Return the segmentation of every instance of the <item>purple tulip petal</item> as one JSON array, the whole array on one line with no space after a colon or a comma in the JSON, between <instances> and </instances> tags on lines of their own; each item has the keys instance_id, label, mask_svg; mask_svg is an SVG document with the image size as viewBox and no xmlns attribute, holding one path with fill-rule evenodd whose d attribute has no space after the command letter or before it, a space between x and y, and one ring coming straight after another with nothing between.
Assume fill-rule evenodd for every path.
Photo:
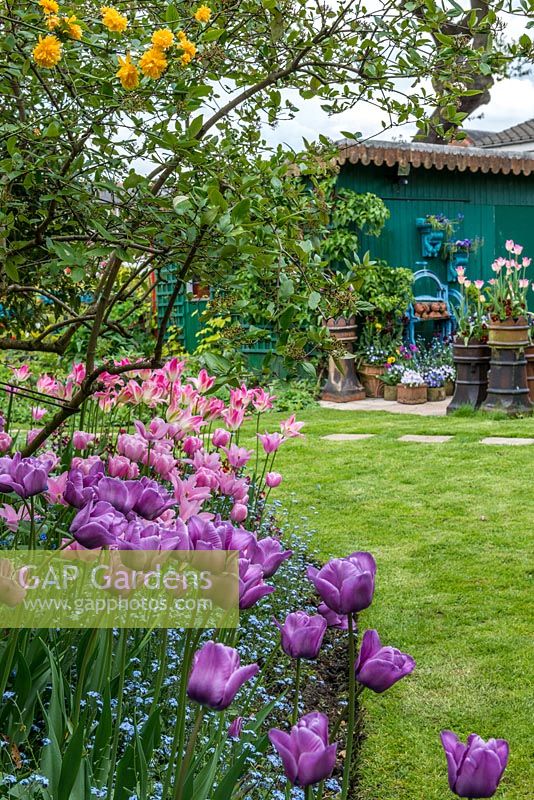
<instances>
[{"instance_id":1,"label":"purple tulip petal","mask_svg":"<svg viewBox=\"0 0 534 800\"><path fill-rule=\"evenodd\" d=\"M232 674L226 685L222 700L222 708L225 708L232 703L238 691L244 683L256 675L259 671L259 666L255 664L245 666L241 667Z\"/></svg>"},{"instance_id":2,"label":"purple tulip petal","mask_svg":"<svg viewBox=\"0 0 534 800\"><path fill-rule=\"evenodd\" d=\"M268 734L270 741L278 753L283 763L285 773L289 781L294 784L297 777L297 764L291 748L291 739L290 735L278 729L271 729Z\"/></svg>"},{"instance_id":3,"label":"purple tulip petal","mask_svg":"<svg viewBox=\"0 0 534 800\"><path fill-rule=\"evenodd\" d=\"M335 766L337 745L333 744L321 750L319 754L309 752L305 753L299 758L298 765L299 785L304 786L312 785L330 777Z\"/></svg>"}]
</instances>

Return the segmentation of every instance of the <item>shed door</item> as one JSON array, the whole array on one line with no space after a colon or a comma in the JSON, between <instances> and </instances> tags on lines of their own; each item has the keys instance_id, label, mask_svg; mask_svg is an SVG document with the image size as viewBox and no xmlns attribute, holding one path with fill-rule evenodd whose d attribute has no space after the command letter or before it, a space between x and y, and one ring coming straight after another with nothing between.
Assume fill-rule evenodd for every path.
<instances>
[{"instance_id":1,"label":"shed door","mask_svg":"<svg viewBox=\"0 0 534 800\"><path fill-rule=\"evenodd\" d=\"M534 206L495 206L495 245L496 255L504 255L504 247L506 239L511 239L515 242L524 246L524 255L534 258Z\"/></svg>"}]
</instances>

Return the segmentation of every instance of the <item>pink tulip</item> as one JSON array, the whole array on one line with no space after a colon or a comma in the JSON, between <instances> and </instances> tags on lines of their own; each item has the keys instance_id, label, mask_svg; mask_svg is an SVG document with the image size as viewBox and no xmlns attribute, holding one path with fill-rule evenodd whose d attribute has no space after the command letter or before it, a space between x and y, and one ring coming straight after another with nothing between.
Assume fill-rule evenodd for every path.
<instances>
[{"instance_id":1,"label":"pink tulip","mask_svg":"<svg viewBox=\"0 0 534 800\"><path fill-rule=\"evenodd\" d=\"M218 428L213 432L212 436L212 440L213 446L218 448L225 447L229 444L231 437L231 433L224 429Z\"/></svg>"},{"instance_id":2,"label":"pink tulip","mask_svg":"<svg viewBox=\"0 0 534 800\"><path fill-rule=\"evenodd\" d=\"M246 506L237 502L233 507L230 514L230 518L234 521L238 523L243 522L247 518L248 514L248 510Z\"/></svg>"},{"instance_id":3,"label":"pink tulip","mask_svg":"<svg viewBox=\"0 0 534 800\"><path fill-rule=\"evenodd\" d=\"M71 372L69 376L76 384L80 385L83 381L86 375L86 369L84 363L78 362L80 363L74 363L72 367Z\"/></svg>"},{"instance_id":4,"label":"pink tulip","mask_svg":"<svg viewBox=\"0 0 534 800\"><path fill-rule=\"evenodd\" d=\"M532 259L527 257L523 257L522 262L522 266L525 268L529 267Z\"/></svg>"},{"instance_id":5,"label":"pink tulip","mask_svg":"<svg viewBox=\"0 0 534 800\"><path fill-rule=\"evenodd\" d=\"M183 445L183 449L186 454L190 457L196 452L201 449L202 449L203 445L202 439L194 436L190 436L184 440Z\"/></svg>"},{"instance_id":6,"label":"pink tulip","mask_svg":"<svg viewBox=\"0 0 534 800\"><path fill-rule=\"evenodd\" d=\"M93 434L82 431L74 431L72 438L73 445L76 450L84 450L95 440L96 436Z\"/></svg>"},{"instance_id":7,"label":"pink tulip","mask_svg":"<svg viewBox=\"0 0 534 800\"><path fill-rule=\"evenodd\" d=\"M238 469L246 465L246 464L250 459L253 453L253 451L242 448L234 444L233 444L228 448L222 448L226 454L228 461L233 468Z\"/></svg>"},{"instance_id":8,"label":"pink tulip","mask_svg":"<svg viewBox=\"0 0 534 800\"><path fill-rule=\"evenodd\" d=\"M172 357L163 367L163 369L167 375L169 380L173 382L177 381L180 377L184 369L185 365L185 361L181 361L176 357Z\"/></svg>"},{"instance_id":9,"label":"pink tulip","mask_svg":"<svg viewBox=\"0 0 534 800\"><path fill-rule=\"evenodd\" d=\"M23 364L23 365L17 368L15 367L11 367L13 373L13 377L19 382L23 382L27 380L30 376L30 369L27 364Z\"/></svg>"},{"instance_id":10,"label":"pink tulip","mask_svg":"<svg viewBox=\"0 0 534 800\"><path fill-rule=\"evenodd\" d=\"M276 452L284 441L284 437L278 433L274 433L270 434L266 433L267 434L257 434L258 438L261 442L265 453L270 454Z\"/></svg>"},{"instance_id":11,"label":"pink tulip","mask_svg":"<svg viewBox=\"0 0 534 800\"><path fill-rule=\"evenodd\" d=\"M12 442L12 437L8 433L4 432L0 432L0 452L5 452L10 449Z\"/></svg>"},{"instance_id":12,"label":"pink tulip","mask_svg":"<svg viewBox=\"0 0 534 800\"><path fill-rule=\"evenodd\" d=\"M272 408L274 400L276 400L276 396L268 394L266 391L259 387L258 387L253 390L252 404L257 412L262 413Z\"/></svg>"},{"instance_id":13,"label":"pink tulip","mask_svg":"<svg viewBox=\"0 0 534 800\"><path fill-rule=\"evenodd\" d=\"M4 504L2 508L0 508L0 518L4 519L6 527L12 532L16 532L18 530L19 524L22 520L29 520L29 513L26 507L23 505L18 509L16 509L12 506L8 504Z\"/></svg>"},{"instance_id":14,"label":"pink tulip","mask_svg":"<svg viewBox=\"0 0 534 800\"><path fill-rule=\"evenodd\" d=\"M47 413L47 409L40 407L32 407L31 412L33 420L38 421L43 418L46 414Z\"/></svg>"},{"instance_id":15,"label":"pink tulip","mask_svg":"<svg viewBox=\"0 0 534 800\"><path fill-rule=\"evenodd\" d=\"M124 456L118 455L108 457L108 474L112 477L116 477L133 480L139 476L139 468L137 464L132 462Z\"/></svg>"},{"instance_id":16,"label":"pink tulip","mask_svg":"<svg viewBox=\"0 0 534 800\"><path fill-rule=\"evenodd\" d=\"M215 377L210 377L205 369L201 369L197 378L189 378L189 380L197 390L199 392L203 393L209 391L213 386L215 382Z\"/></svg>"},{"instance_id":17,"label":"pink tulip","mask_svg":"<svg viewBox=\"0 0 534 800\"><path fill-rule=\"evenodd\" d=\"M169 426L163 419L156 417L151 420L147 429L141 421L137 420L134 421L134 425L139 435L147 442L153 442L164 438L167 434Z\"/></svg>"},{"instance_id":18,"label":"pink tulip","mask_svg":"<svg viewBox=\"0 0 534 800\"><path fill-rule=\"evenodd\" d=\"M305 422L295 422L295 413L286 420L280 423L281 432L286 438L290 438L301 437L304 435L300 433L301 428L304 426Z\"/></svg>"},{"instance_id":19,"label":"pink tulip","mask_svg":"<svg viewBox=\"0 0 534 800\"><path fill-rule=\"evenodd\" d=\"M137 462L141 461L147 450L147 444L142 438L137 435L125 434L120 434L117 441L117 449L119 453L132 461Z\"/></svg>"},{"instance_id":20,"label":"pink tulip","mask_svg":"<svg viewBox=\"0 0 534 800\"><path fill-rule=\"evenodd\" d=\"M245 410L232 407L224 411L221 415L225 421L226 425L233 431L237 430L242 424L244 420L245 414Z\"/></svg>"},{"instance_id":21,"label":"pink tulip","mask_svg":"<svg viewBox=\"0 0 534 800\"><path fill-rule=\"evenodd\" d=\"M514 241L510 239L511 240L506 240L505 245L505 249L509 252L513 252L514 250L515 245Z\"/></svg>"},{"instance_id":22,"label":"pink tulip","mask_svg":"<svg viewBox=\"0 0 534 800\"><path fill-rule=\"evenodd\" d=\"M282 481L282 475L277 472L268 472L265 477L265 482L268 487L272 489L278 487Z\"/></svg>"},{"instance_id":23,"label":"pink tulip","mask_svg":"<svg viewBox=\"0 0 534 800\"><path fill-rule=\"evenodd\" d=\"M484 281L482 280L475 280L474 283L475 287L479 290L484 286Z\"/></svg>"}]
</instances>

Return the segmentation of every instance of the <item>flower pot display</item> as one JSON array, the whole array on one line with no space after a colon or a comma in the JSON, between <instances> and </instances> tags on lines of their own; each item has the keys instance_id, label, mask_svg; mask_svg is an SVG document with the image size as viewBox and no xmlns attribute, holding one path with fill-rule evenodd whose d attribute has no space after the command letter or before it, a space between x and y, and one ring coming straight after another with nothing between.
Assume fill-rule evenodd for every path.
<instances>
[{"instance_id":1,"label":"flower pot display","mask_svg":"<svg viewBox=\"0 0 534 800\"><path fill-rule=\"evenodd\" d=\"M462 340L455 340L453 347L453 357L457 372L454 394L447 410L447 414L463 406L470 406L475 409L481 406L487 396L489 363L491 356L491 350L488 345L477 340L471 340L465 345Z\"/></svg>"},{"instance_id":2,"label":"flower pot display","mask_svg":"<svg viewBox=\"0 0 534 800\"><path fill-rule=\"evenodd\" d=\"M446 393L444 385L443 387L428 387L427 392L427 398L429 402L436 402L441 401L446 399Z\"/></svg>"},{"instance_id":3,"label":"flower pot display","mask_svg":"<svg viewBox=\"0 0 534 800\"><path fill-rule=\"evenodd\" d=\"M528 346L530 342L529 337L529 326L526 317L520 317L516 319L510 319L503 322L499 320L490 322L489 327L489 338L488 342L490 346L501 348L523 348Z\"/></svg>"},{"instance_id":4,"label":"flower pot display","mask_svg":"<svg viewBox=\"0 0 534 800\"><path fill-rule=\"evenodd\" d=\"M365 399L366 393L358 378L353 357L349 356L339 359L341 371L332 357L329 358L328 377L321 394L323 400L341 403ZM331 335L338 340L343 342L347 351L351 354L353 343L356 337L356 319L354 315L350 317L329 318L326 324Z\"/></svg>"},{"instance_id":5,"label":"flower pot display","mask_svg":"<svg viewBox=\"0 0 534 800\"><path fill-rule=\"evenodd\" d=\"M527 379L527 362L524 350L508 346L503 348L492 347L487 397L482 407L486 411L502 411L512 416L519 415L532 414L533 407L529 394Z\"/></svg>"},{"instance_id":6,"label":"flower pot display","mask_svg":"<svg viewBox=\"0 0 534 800\"><path fill-rule=\"evenodd\" d=\"M362 364L358 369L359 376L367 397L375 397L373 398L383 397L384 391L384 384L381 377L384 371L382 365L372 364Z\"/></svg>"},{"instance_id":7,"label":"flower pot display","mask_svg":"<svg viewBox=\"0 0 534 800\"><path fill-rule=\"evenodd\" d=\"M530 345L529 347L525 349L525 356L527 364L526 370L527 372L527 383L529 391L529 396L530 400L534 403L534 345Z\"/></svg>"},{"instance_id":8,"label":"flower pot display","mask_svg":"<svg viewBox=\"0 0 534 800\"><path fill-rule=\"evenodd\" d=\"M384 400L391 401L397 401L397 392L398 386L394 385L384 384Z\"/></svg>"},{"instance_id":9,"label":"flower pot display","mask_svg":"<svg viewBox=\"0 0 534 800\"><path fill-rule=\"evenodd\" d=\"M425 403L427 400L427 389L426 385L410 386L399 384L397 388L397 402L403 404L412 405Z\"/></svg>"}]
</instances>

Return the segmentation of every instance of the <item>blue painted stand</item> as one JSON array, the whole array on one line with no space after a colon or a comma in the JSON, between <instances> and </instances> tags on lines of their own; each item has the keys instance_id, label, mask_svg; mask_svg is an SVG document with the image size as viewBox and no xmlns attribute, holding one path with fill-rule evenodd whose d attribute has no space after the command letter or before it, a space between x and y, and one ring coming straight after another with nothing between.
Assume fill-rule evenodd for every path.
<instances>
[{"instance_id":1,"label":"blue painted stand","mask_svg":"<svg viewBox=\"0 0 534 800\"><path fill-rule=\"evenodd\" d=\"M425 218L416 218L416 226L420 233L421 239L421 250L423 258L431 258L438 257L440 253L445 237L445 230L435 230L431 224L426 221Z\"/></svg>"}]
</instances>

